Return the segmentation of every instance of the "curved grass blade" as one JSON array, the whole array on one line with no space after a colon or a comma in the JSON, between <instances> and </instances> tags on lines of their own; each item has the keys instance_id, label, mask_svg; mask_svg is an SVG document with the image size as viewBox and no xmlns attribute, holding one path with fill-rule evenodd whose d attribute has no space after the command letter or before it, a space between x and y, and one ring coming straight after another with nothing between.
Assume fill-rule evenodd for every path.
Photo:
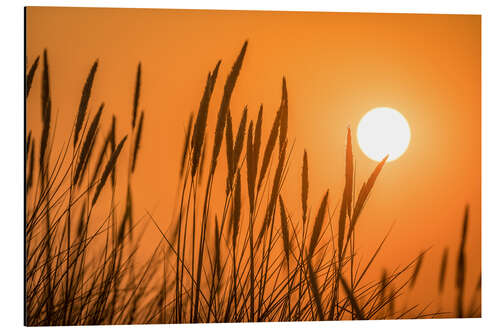
<instances>
[{"instance_id":1,"label":"curved grass blade","mask_svg":"<svg viewBox=\"0 0 500 333\"><path fill-rule=\"evenodd\" d=\"M120 142L116 148L113 152L104 170L99 183L98 183L92 202L92 206L94 206L105 183L116 163L119 155L125 142L127 138L127 136L125 136Z\"/></svg>"},{"instance_id":2,"label":"curved grass blade","mask_svg":"<svg viewBox=\"0 0 500 333\"><path fill-rule=\"evenodd\" d=\"M439 279L438 290L440 294L442 293L444 289L444 285L446 274L447 267L448 255L449 249L445 248L443 251L440 268Z\"/></svg>"},{"instance_id":3,"label":"curved grass blade","mask_svg":"<svg viewBox=\"0 0 500 333\"><path fill-rule=\"evenodd\" d=\"M328 200L329 191L328 189L323 198L315 220L309 244L309 257L312 257L315 249L319 241L324 220L326 213L326 208Z\"/></svg>"},{"instance_id":4,"label":"curved grass blade","mask_svg":"<svg viewBox=\"0 0 500 333\"><path fill-rule=\"evenodd\" d=\"M26 88L25 97L27 98L29 95L34 77L35 74L37 69L40 57L41 56L37 56L37 57L30 68L26 78Z\"/></svg>"},{"instance_id":5,"label":"curved grass blade","mask_svg":"<svg viewBox=\"0 0 500 333\"><path fill-rule=\"evenodd\" d=\"M231 71L226 80L224 91L217 118L213 148L210 172L211 176L214 174L217 163L218 154L219 154L228 111L231 98L240 70L241 69L248 42L246 40L233 66Z\"/></svg>"},{"instance_id":6,"label":"curved grass blade","mask_svg":"<svg viewBox=\"0 0 500 333\"><path fill-rule=\"evenodd\" d=\"M233 138L232 119L230 109L227 114L225 133L226 143L226 156L228 172L226 183L226 194L228 194L233 185L234 165L233 146Z\"/></svg>"},{"instance_id":7,"label":"curved grass blade","mask_svg":"<svg viewBox=\"0 0 500 333\"><path fill-rule=\"evenodd\" d=\"M254 161L253 144L252 145L253 139L253 121L250 121L249 129L247 135L247 156L246 160L247 164L247 184L249 200L250 208L250 212L253 213L254 211L254 192L255 188L256 168Z\"/></svg>"},{"instance_id":8,"label":"curved grass blade","mask_svg":"<svg viewBox=\"0 0 500 333\"><path fill-rule=\"evenodd\" d=\"M255 132L253 144L253 150L254 154L253 161L254 159L255 168L257 168L257 166L259 158L261 142L262 131L263 113L263 106L261 103L259 110L258 118L255 127Z\"/></svg>"},{"instance_id":9,"label":"curved grass blade","mask_svg":"<svg viewBox=\"0 0 500 333\"><path fill-rule=\"evenodd\" d=\"M138 107L140 95L141 81L141 63L140 61L137 68L136 79L136 80L133 105L132 116L132 128L135 129L137 114Z\"/></svg>"},{"instance_id":10,"label":"curved grass blade","mask_svg":"<svg viewBox=\"0 0 500 333\"><path fill-rule=\"evenodd\" d=\"M258 191L261 186L270 163L272 153L277 140L278 134L281 115L281 109L279 109L276 114L276 116L265 148L262 162L260 170L259 179L257 187Z\"/></svg>"},{"instance_id":11,"label":"curved grass blade","mask_svg":"<svg viewBox=\"0 0 500 333\"><path fill-rule=\"evenodd\" d=\"M213 72L209 73L202 98L200 104L196 120L194 125L193 134L191 142L191 146L193 151L192 158L192 162L191 175L193 179L196 173L200 158L201 154L201 150L205 136L207 121L209 105L211 97L215 84L220 64L220 60L216 66Z\"/></svg>"},{"instance_id":12,"label":"curved grass blade","mask_svg":"<svg viewBox=\"0 0 500 333\"><path fill-rule=\"evenodd\" d=\"M283 243L285 254L286 261L289 262L291 247L289 232L288 227L288 220L285 207L281 195L279 197L280 208L281 226Z\"/></svg>"},{"instance_id":13,"label":"curved grass blade","mask_svg":"<svg viewBox=\"0 0 500 333\"><path fill-rule=\"evenodd\" d=\"M287 137L288 123L288 96L285 77L283 77L282 84L282 99L280 108L281 110L280 134L280 146L283 146L285 142Z\"/></svg>"},{"instance_id":14,"label":"curved grass blade","mask_svg":"<svg viewBox=\"0 0 500 333\"><path fill-rule=\"evenodd\" d=\"M307 209L308 193L309 189L308 172L308 161L307 152L308 151L304 150L303 158L302 171L302 188L301 192L302 212L302 218L303 224L304 226L306 221L307 215Z\"/></svg>"},{"instance_id":15,"label":"curved grass blade","mask_svg":"<svg viewBox=\"0 0 500 333\"><path fill-rule=\"evenodd\" d=\"M142 110L141 114L138 127L137 132L135 139L136 139L135 142L133 155L132 170L132 174L135 170L135 166L136 166L138 152L140 148L140 144L142 135L143 128L144 112Z\"/></svg>"},{"instance_id":16,"label":"curved grass blade","mask_svg":"<svg viewBox=\"0 0 500 333\"><path fill-rule=\"evenodd\" d=\"M80 152L80 154L73 181L73 185L76 185L80 178L84 174L86 166L90 157L92 150L93 143L97 135L98 127L104 104L101 105L90 126Z\"/></svg>"},{"instance_id":17,"label":"curved grass blade","mask_svg":"<svg viewBox=\"0 0 500 333\"><path fill-rule=\"evenodd\" d=\"M82 95L80 101L79 108L76 120L73 146L75 147L79 139L79 134L81 130L85 117L90 97L94 79L95 75L98 65L98 60L96 60L93 65L88 75L82 91Z\"/></svg>"},{"instance_id":18,"label":"curved grass blade","mask_svg":"<svg viewBox=\"0 0 500 333\"><path fill-rule=\"evenodd\" d=\"M181 164L180 175L181 177L184 172L184 171L186 163L187 155L189 144L190 138L191 140L191 135L194 115L191 111L188 123L188 127L185 138L183 152L181 160Z\"/></svg>"},{"instance_id":19,"label":"curved grass blade","mask_svg":"<svg viewBox=\"0 0 500 333\"><path fill-rule=\"evenodd\" d=\"M234 146L233 155L234 160L233 161L233 168L236 169L238 165L240 156L243 148L243 145L246 127L247 115L247 107L245 106L243 114L241 119L240 122Z\"/></svg>"},{"instance_id":20,"label":"curved grass blade","mask_svg":"<svg viewBox=\"0 0 500 333\"><path fill-rule=\"evenodd\" d=\"M417 279L422 265L425 252L422 252L419 256L416 263L413 273L410 280L409 285L410 289L413 289L415 285Z\"/></svg>"}]
</instances>

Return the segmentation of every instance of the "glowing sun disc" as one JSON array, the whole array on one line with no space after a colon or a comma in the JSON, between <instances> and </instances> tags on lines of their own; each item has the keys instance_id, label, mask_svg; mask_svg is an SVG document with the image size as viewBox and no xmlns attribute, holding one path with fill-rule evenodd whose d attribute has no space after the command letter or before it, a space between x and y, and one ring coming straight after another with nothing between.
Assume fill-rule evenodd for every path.
<instances>
[{"instance_id":1,"label":"glowing sun disc","mask_svg":"<svg viewBox=\"0 0 500 333\"><path fill-rule=\"evenodd\" d=\"M388 161L394 160L400 157L406 150L409 144L411 135L409 124L402 114L394 109L386 107L378 107L371 110L363 116L358 125L357 130L357 137L359 145L364 154L371 159L376 161L380 161L389 154Z\"/></svg>"}]
</instances>

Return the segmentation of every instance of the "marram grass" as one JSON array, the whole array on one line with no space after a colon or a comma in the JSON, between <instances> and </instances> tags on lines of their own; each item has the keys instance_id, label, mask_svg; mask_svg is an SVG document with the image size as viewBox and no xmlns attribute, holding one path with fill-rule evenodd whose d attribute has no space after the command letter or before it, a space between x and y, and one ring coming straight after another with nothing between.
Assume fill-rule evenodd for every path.
<instances>
[{"instance_id":1,"label":"marram grass","mask_svg":"<svg viewBox=\"0 0 500 333\"><path fill-rule=\"evenodd\" d=\"M345 185L340 198L328 189L319 189L324 195L319 203L310 202L310 169L307 150L301 155L300 180L286 179L294 147L289 143L288 112L296 112L289 103L285 77L281 82L282 96L269 133L263 133L264 106L259 107L257 119L251 119L249 108L245 107L235 134L230 109L230 102L249 44L245 42L226 79L215 129L208 128L208 113L221 61L209 72L197 113L189 115L183 145L179 177L180 190L172 221L157 221L149 211L134 206L134 173L149 166L139 163L143 132L147 130L147 118L142 110L139 115L143 63L138 64L132 98L131 128L129 133L117 133L116 116L107 114L101 103L92 97L93 82L99 79L97 61L90 67L73 127L60 151L53 151L52 138L56 129L52 115L51 83L47 50L33 61L26 78L26 99L34 98L31 88L41 66L41 95L42 129L40 139L29 130L26 144L25 279L25 322L28 326L161 323L336 320L401 318L468 317L481 315L477 300L481 287L480 278L471 301L465 300L466 251L468 212L466 208L456 266L456 308L432 312L417 304L398 302L417 283L425 252L421 252L414 260L398 269L384 268L379 280L367 281L366 276L387 237L382 240L377 250L364 265L357 258L355 236L370 196L383 169L386 159L379 163L358 191L355 187L351 131L346 129ZM153 227L161 236L152 253L139 255L146 227ZM288 181L299 181L301 189L297 205L286 201L282 186ZM441 294L447 280L449 251L445 249L436 286ZM216 166L222 146L226 149L227 171ZM111 127L102 138L97 135L105 118L111 118ZM224 187L220 189L214 182L215 174L227 172ZM206 150L212 151L207 177L203 177ZM129 162L127 173L116 172L126 164L126 141L128 145ZM212 205L214 196L225 203L222 208ZM92 117L88 111L96 105L102 105ZM207 137L213 135L214 139L210 148ZM107 212L104 217L96 213L96 209ZM268 139L261 147L262 136ZM91 153L100 146L98 155ZM355 259L359 269L353 269Z\"/></svg>"}]
</instances>

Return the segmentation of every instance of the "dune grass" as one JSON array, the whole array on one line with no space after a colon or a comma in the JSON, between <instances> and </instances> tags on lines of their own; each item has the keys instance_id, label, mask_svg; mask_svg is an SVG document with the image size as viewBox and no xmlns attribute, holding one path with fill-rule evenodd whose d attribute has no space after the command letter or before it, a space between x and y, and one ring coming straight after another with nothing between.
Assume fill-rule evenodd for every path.
<instances>
[{"instance_id":1,"label":"dune grass","mask_svg":"<svg viewBox=\"0 0 500 333\"><path fill-rule=\"evenodd\" d=\"M38 56L30 67L26 80L26 99L33 98L31 87L37 73L41 71L42 132L39 139L29 130L26 140L25 283L25 323L30 326L49 325L285 321L340 320L438 317L442 315L465 317L481 315L476 297L481 288L479 280L475 296L466 310L464 299L468 213L466 209L457 264L456 288L457 292L456 309L446 312L426 312L426 308L416 305L400 307L395 302L417 282L425 252L420 253L413 261L397 269L383 271L380 281L366 281L366 276L386 240L387 235L365 264L357 258L355 236L364 208L387 159L381 161L357 191L355 187L351 131L346 129L345 184L341 197L336 198L326 188L319 204L309 203L309 167L307 150L302 153L301 178L300 217L294 217L289 210L294 204L285 202L281 192L287 177L293 150L288 131L288 91L283 77L281 101L268 134L262 132L264 111L261 105L256 120L250 119L246 106L234 134L230 105L231 97L244 63L247 46L245 42L226 80L214 131L208 129L207 120L221 62L217 62L208 75L197 113L190 115L183 145L179 178L180 190L173 221L157 221L149 211L134 212L132 177L139 164L141 142L146 112L140 111L141 63L138 64L132 102L130 133L117 134L115 115L106 134L101 121L108 116L103 103L92 116L88 106L100 104L92 98L93 81L98 80L98 61L94 62L83 85L81 100L72 129L60 151L53 151L54 126L48 54L44 50L40 71ZM146 227L154 227L161 236L161 240L147 257L138 254ZM449 254L445 249L437 284L440 293L444 288ZM219 190L214 181L217 172L225 172L225 190ZM125 179L118 179L117 168L124 166L127 148L129 156ZM223 145L226 152L227 170L217 167ZM225 204L221 209L212 204L214 196ZM108 212L104 217L95 213L96 209ZM208 146L207 136L213 137L212 147ZM329 214L338 201L340 208ZM210 161L204 157L211 151Z\"/></svg>"}]
</instances>

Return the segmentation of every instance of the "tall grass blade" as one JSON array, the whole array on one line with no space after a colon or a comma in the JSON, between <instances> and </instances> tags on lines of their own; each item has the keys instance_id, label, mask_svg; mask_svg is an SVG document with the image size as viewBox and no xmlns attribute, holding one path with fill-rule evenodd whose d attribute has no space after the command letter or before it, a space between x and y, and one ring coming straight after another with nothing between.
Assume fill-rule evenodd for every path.
<instances>
[{"instance_id":1,"label":"tall grass blade","mask_svg":"<svg viewBox=\"0 0 500 333\"><path fill-rule=\"evenodd\" d=\"M141 62L139 62L137 69L136 77L136 81L135 88L133 104L132 117L132 128L135 129L137 113L140 95L141 81Z\"/></svg>"},{"instance_id":2,"label":"tall grass blade","mask_svg":"<svg viewBox=\"0 0 500 333\"><path fill-rule=\"evenodd\" d=\"M237 132L236 139L234 145L233 166L234 170L236 169L239 162L239 160L243 147L243 145L245 134L247 118L247 107L245 106L242 117L240 121L239 127Z\"/></svg>"},{"instance_id":3,"label":"tall grass blade","mask_svg":"<svg viewBox=\"0 0 500 333\"><path fill-rule=\"evenodd\" d=\"M284 145L285 142L287 137L288 125L288 96L285 77L283 77L282 84L282 97L280 109L281 109L280 133L280 147Z\"/></svg>"},{"instance_id":4,"label":"tall grass blade","mask_svg":"<svg viewBox=\"0 0 500 333\"><path fill-rule=\"evenodd\" d=\"M200 163L199 169L198 180L198 184L201 184L202 182L203 177L203 173L206 157L206 153L207 141L205 137L204 142L202 148Z\"/></svg>"},{"instance_id":5,"label":"tall grass blade","mask_svg":"<svg viewBox=\"0 0 500 333\"><path fill-rule=\"evenodd\" d=\"M191 175L193 179L196 173L200 158L201 154L201 150L205 136L209 106L210 101L220 65L220 60L215 67L214 71L208 74L208 76L203 95L200 104L196 120L194 125L193 134L191 142L191 147L193 152L192 157Z\"/></svg>"},{"instance_id":6,"label":"tall grass blade","mask_svg":"<svg viewBox=\"0 0 500 333\"><path fill-rule=\"evenodd\" d=\"M28 133L28 134L25 145L25 157L26 159L29 154L29 152L31 145L32 133L31 129Z\"/></svg>"},{"instance_id":7,"label":"tall grass blade","mask_svg":"<svg viewBox=\"0 0 500 333\"><path fill-rule=\"evenodd\" d=\"M288 227L288 220L286 211L281 194L279 197L280 208L281 226L282 233L283 245L284 248L286 261L289 262L290 254L291 249L289 232Z\"/></svg>"},{"instance_id":8,"label":"tall grass blade","mask_svg":"<svg viewBox=\"0 0 500 333\"><path fill-rule=\"evenodd\" d=\"M43 55L42 87L41 88L41 99L42 121L43 125L41 138L40 145L40 156L39 160L40 166L40 173L42 176L42 183L45 178L45 169L46 163L45 158L48 146L48 142L50 130L51 118L51 100L50 89L49 68L47 51L45 48Z\"/></svg>"},{"instance_id":9,"label":"tall grass blade","mask_svg":"<svg viewBox=\"0 0 500 333\"><path fill-rule=\"evenodd\" d=\"M98 198L101 191L104 186L107 179L108 178L111 171L116 164L118 157L127 138L127 136L125 136L120 142L115 149L112 154L104 170L99 183L98 183L92 202L92 206L94 206L97 201Z\"/></svg>"},{"instance_id":10,"label":"tall grass blade","mask_svg":"<svg viewBox=\"0 0 500 333\"><path fill-rule=\"evenodd\" d=\"M351 130L352 129L348 128L347 136L346 149L346 158L345 181L345 188L344 192L346 197L346 208L348 216L351 217L352 205L353 183L354 173L353 160L352 143L351 134Z\"/></svg>"},{"instance_id":11,"label":"tall grass blade","mask_svg":"<svg viewBox=\"0 0 500 333\"><path fill-rule=\"evenodd\" d=\"M271 220L274 213L280 189L280 185L284 168L286 153L286 142L280 152L278 165L277 165L273 182L273 186L271 191L271 195L269 201L264 218L262 226L257 238L256 248L258 248L262 240L266 230L268 229Z\"/></svg>"},{"instance_id":12,"label":"tall grass blade","mask_svg":"<svg viewBox=\"0 0 500 333\"><path fill-rule=\"evenodd\" d=\"M309 244L309 257L312 257L315 249L319 241L325 217L326 212L326 208L328 200L329 191L328 189L322 200L320 207L316 216Z\"/></svg>"},{"instance_id":13,"label":"tall grass blade","mask_svg":"<svg viewBox=\"0 0 500 333\"><path fill-rule=\"evenodd\" d=\"M308 172L308 161L307 152L308 151L304 150L302 168L302 183L301 192L302 214L302 218L303 226L305 226L305 223L307 218L308 202L307 204L308 198L309 185Z\"/></svg>"},{"instance_id":14,"label":"tall grass blade","mask_svg":"<svg viewBox=\"0 0 500 333\"><path fill-rule=\"evenodd\" d=\"M86 166L91 154L92 150L92 146L97 134L99 124L104 104L101 105L97 113L94 117L88 131L82 147L80 153L79 159L76 168L73 180L73 185L76 185L80 178L84 174L85 170L84 166Z\"/></svg>"},{"instance_id":15,"label":"tall grass blade","mask_svg":"<svg viewBox=\"0 0 500 333\"><path fill-rule=\"evenodd\" d=\"M351 217L352 200L354 171L353 170L353 156L352 152L351 131L348 127L347 135L346 150L345 181L345 185L343 193L340 212L339 216L338 229L338 252L339 264L341 263L343 254L345 230L346 224L347 216Z\"/></svg>"},{"instance_id":16,"label":"tall grass blade","mask_svg":"<svg viewBox=\"0 0 500 333\"><path fill-rule=\"evenodd\" d=\"M47 165L46 157L49 141L50 130L51 118L51 102L50 97L44 105L44 109L43 113L44 115L42 131L39 153L40 154L39 159L40 166L39 170L43 180L46 174L46 163Z\"/></svg>"},{"instance_id":17,"label":"tall grass blade","mask_svg":"<svg viewBox=\"0 0 500 333\"><path fill-rule=\"evenodd\" d=\"M387 271L388 270L384 269L382 270L382 274L380 282L380 301L379 306L382 307L385 305L386 297L386 295L385 295L388 284Z\"/></svg>"},{"instance_id":18,"label":"tall grass blade","mask_svg":"<svg viewBox=\"0 0 500 333\"><path fill-rule=\"evenodd\" d=\"M185 167L187 158L187 154L189 146L189 143L191 139L191 135L194 115L191 111L189 119L188 126L184 142L183 151L181 161L180 175L182 175L184 172Z\"/></svg>"},{"instance_id":19,"label":"tall grass blade","mask_svg":"<svg viewBox=\"0 0 500 333\"><path fill-rule=\"evenodd\" d=\"M30 155L29 156L29 161L26 179L26 187L27 191L29 191L33 184L34 167L35 153L35 140L34 137L31 141L31 143L29 151Z\"/></svg>"},{"instance_id":20,"label":"tall grass blade","mask_svg":"<svg viewBox=\"0 0 500 333\"><path fill-rule=\"evenodd\" d=\"M28 72L26 79L26 86L25 97L26 99L29 95L34 77L35 74L39 63L40 56L37 56L37 57L31 66Z\"/></svg>"},{"instance_id":21,"label":"tall grass blade","mask_svg":"<svg viewBox=\"0 0 500 333\"><path fill-rule=\"evenodd\" d=\"M441 295L444 289L444 285L446 274L448 257L449 249L445 248L443 251L440 268L438 287L439 294L440 293Z\"/></svg>"},{"instance_id":22,"label":"tall grass blade","mask_svg":"<svg viewBox=\"0 0 500 333\"><path fill-rule=\"evenodd\" d=\"M80 240L83 236L86 228L86 223L87 211L86 202L84 202L81 209L78 225L77 230L77 235Z\"/></svg>"},{"instance_id":23,"label":"tall grass blade","mask_svg":"<svg viewBox=\"0 0 500 333\"><path fill-rule=\"evenodd\" d=\"M347 201L345 191L344 192L341 203L340 212L339 211L338 233L337 237L338 243L338 252L339 264L341 264L343 255L344 243L345 230L347 217Z\"/></svg>"},{"instance_id":24,"label":"tall grass blade","mask_svg":"<svg viewBox=\"0 0 500 333\"><path fill-rule=\"evenodd\" d=\"M47 108L47 103L48 105L51 98L50 91L49 67L47 51L45 48L43 55L43 68L42 75L41 96L41 100L42 120L45 124L47 118L51 119L50 118L50 113L48 116L45 111L50 111L50 108Z\"/></svg>"},{"instance_id":25,"label":"tall grass blade","mask_svg":"<svg viewBox=\"0 0 500 333\"><path fill-rule=\"evenodd\" d=\"M144 112L142 110L141 114L138 127L137 132L135 139L135 142L133 155L132 170L132 174L135 170L138 152L140 148L140 144L143 130Z\"/></svg>"},{"instance_id":26,"label":"tall grass blade","mask_svg":"<svg viewBox=\"0 0 500 333\"><path fill-rule=\"evenodd\" d=\"M220 279L222 271L221 268L221 243L219 235L220 235L219 223L218 222L217 216L215 216L215 228L214 243L215 253L214 257L215 259L215 263L214 265L217 278Z\"/></svg>"},{"instance_id":27,"label":"tall grass blade","mask_svg":"<svg viewBox=\"0 0 500 333\"><path fill-rule=\"evenodd\" d=\"M233 148L234 144L232 124L232 119L230 109L227 113L226 126L225 130L226 136L225 134L226 140L226 154L228 173L226 183L226 195L231 190L233 185L234 165Z\"/></svg>"},{"instance_id":28,"label":"tall grass blade","mask_svg":"<svg viewBox=\"0 0 500 333\"><path fill-rule=\"evenodd\" d=\"M266 174L271 158L272 153L277 140L279 127L281 118L281 107L277 112L272 127L265 149L261 166L260 171L259 179L257 187L258 191L259 190Z\"/></svg>"},{"instance_id":29,"label":"tall grass blade","mask_svg":"<svg viewBox=\"0 0 500 333\"><path fill-rule=\"evenodd\" d=\"M111 130L110 130L103 144L96 163L95 166L94 171L91 182L93 184L96 180L103 163L108 147L110 144L110 142Z\"/></svg>"},{"instance_id":30,"label":"tall grass blade","mask_svg":"<svg viewBox=\"0 0 500 333\"><path fill-rule=\"evenodd\" d=\"M116 147L116 117L114 114L112 117L112 122L109 134L109 140L110 146L109 144L110 150L110 154L111 154L115 151ZM113 166L113 167L111 171L111 180L112 188L116 188L116 166Z\"/></svg>"},{"instance_id":31,"label":"tall grass blade","mask_svg":"<svg viewBox=\"0 0 500 333\"><path fill-rule=\"evenodd\" d=\"M466 269L466 258L465 249L468 230L469 216L469 207L467 204L465 210L462 227L462 231L459 250L457 261L456 277L457 299L456 306L457 304L457 315L460 319L464 316L463 305Z\"/></svg>"},{"instance_id":32,"label":"tall grass blade","mask_svg":"<svg viewBox=\"0 0 500 333\"><path fill-rule=\"evenodd\" d=\"M96 60L90 70L83 88L81 97L77 116L75 126L75 130L74 137L73 146L76 147L85 117L90 97L94 79L95 75L98 65L98 60Z\"/></svg>"},{"instance_id":33,"label":"tall grass blade","mask_svg":"<svg viewBox=\"0 0 500 333\"><path fill-rule=\"evenodd\" d=\"M249 202L251 215L254 211L254 200L255 194L254 196L255 185L256 171L257 173L256 166L254 161L253 142L253 121L250 121L249 129L247 136L247 156L246 160L247 168L247 183Z\"/></svg>"},{"instance_id":34,"label":"tall grass blade","mask_svg":"<svg viewBox=\"0 0 500 333\"><path fill-rule=\"evenodd\" d=\"M248 42L246 40L234 64L231 71L226 80L224 88L224 92L217 117L217 121L216 125L211 164L210 173L212 175L214 174L217 162L218 154L219 154L228 111L233 90L236 84L246 51Z\"/></svg>"},{"instance_id":35,"label":"tall grass blade","mask_svg":"<svg viewBox=\"0 0 500 333\"><path fill-rule=\"evenodd\" d=\"M236 247L236 243L239 231L240 220L241 214L241 204L242 206L241 197L241 180L240 173L238 170L236 181L234 197L233 205L232 218L232 225L233 235L232 239L233 243L233 249L237 248Z\"/></svg>"},{"instance_id":36,"label":"tall grass blade","mask_svg":"<svg viewBox=\"0 0 500 333\"><path fill-rule=\"evenodd\" d=\"M410 289L413 289L415 285L417 279L422 265L425 252L422 252L419 256L416 263L414 270L409 283Z\"/></svg>"},{"instance_id":37,"label":"tall grass blade","mask_svg":"<svg viewBox=\"0 0 500 333\"><path fill-rule=\"evenodd\" d=\"M263 106L261 103L259 110L258 118L255 127L255 132L253 144L253 149L254 155L253 159L255 164L255 168L257 168L257 166L259 159L260 150L262 133L263 111Z\"/></svg>"},{"instance_id":38,"label":"tall grass blade","mask_svg":"<svg viewBox=\"0 0 500 333\"><path fill-rule=\"evenodd\" d=\"M356 203L354 207L351 225L354 226L371 191L374 185L376 180L388 158L388 154L376 167L370 176L367 182L363 184L358 196Z\"/></svg>"}]
</instances>

